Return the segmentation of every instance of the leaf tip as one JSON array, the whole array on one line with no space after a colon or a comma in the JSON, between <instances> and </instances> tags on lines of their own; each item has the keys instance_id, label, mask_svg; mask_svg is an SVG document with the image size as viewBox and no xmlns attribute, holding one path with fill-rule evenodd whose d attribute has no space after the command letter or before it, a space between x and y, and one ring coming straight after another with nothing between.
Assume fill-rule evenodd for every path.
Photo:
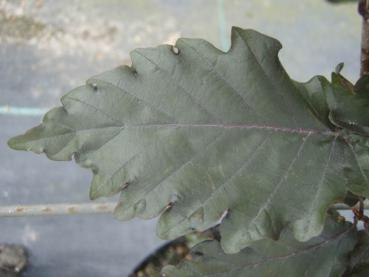
<instances>
[{"instance_id":1,"label":"leaf tip","mask_svg":"<svg viewBox=\"0 0 369 277\"><path fill-rule=\"evenodd\" d=\"M344 67L344 63L342 62L338 64L335 68L335 72L336 74L340 74L342 70Z\"/></svg>"},{"instance_id":2,"label":"leaf tip","mask_svg":"<svg viewBox=\"0 0 369 277\"><path fill-rule=\"evenodd\" d=\"M279 50L282 49L282 45L280 41L276 39L265 34L264 34L252 29L243 29L239 27L235 26L232 26L231 33L231 40L233 48L235 43L236 44L237 38L237 37L241 37L241 39L248 45L248 49L249 47L254 48L253 52L254 51L261 52L265 51L265 53L272 53L272 55L278 55ZM268 43L270 47L259 47L262 46L257 43L261 41L264 41L266 46ZM273 49L272 51L270 50Z\"/></svg>"},{"instance_id":3,"label":"leaf tip","mask_svg":"<svg viewBox=\"0 0 369 277\"><path fill-rule=\"evenodd\" d=\"M121 201L119 201L114 210L113 214L114 218L115 218L120 221L127 221L135 217L135 211L133 207L128 207Z\"/></svg>"},{"instance_id":4,"label":"leaf tip","mask_svg":"<svg viewBox=\"0 0 369 277\"><path fill-rule=\"evenodd\" d=\"M22 135L18 136L16 136L11 138L7 141L7 145L12 149L17 150L28 150L25 145L25 143L24 136Z\"/></svg>"},{"instance_id":5,"label":"leaf tip","mask_svg":"<svg viewBox=\"0 0 369 277\"><path fill-rule=\"evenodd\" d=\"M97 188L97 187L92 184L90 187L89 194L90 201L91 200L95 200L100 197L99 192Z\"/></svg>"}]
</instances>

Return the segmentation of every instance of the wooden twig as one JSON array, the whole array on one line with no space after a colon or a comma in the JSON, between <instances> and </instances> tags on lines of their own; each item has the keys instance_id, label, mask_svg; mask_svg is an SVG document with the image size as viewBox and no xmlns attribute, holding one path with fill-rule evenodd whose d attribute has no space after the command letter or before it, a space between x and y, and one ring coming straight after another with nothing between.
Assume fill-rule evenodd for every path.
<instances>
[{"instance_id":1,"label":"wooden twig","mask_svg":"<svg viewBox=\"0 0 369 277\"><path fill-rule=\"evenodd\" d=\"M361 47L361 69L360 74L361 76L368 75L369 75L369 0L360 0L358 6L358 10L359 14L363 17L362 24L362 28Z\"/></svg>"},{"instance_id":2,"label":"wooden twig","mask_svg":"<svg viewBox=\"0 0 369 277\"><path fill-rule=\"evenodd\" d=\"M34 216L57 215L64 215L85 214L108 213L112 213L117 203L61 203L59 204L53 204L31 205L24 205L4 206L0 206L0 217L6 217L29 216Z\"/></svg>"}]
</instances>

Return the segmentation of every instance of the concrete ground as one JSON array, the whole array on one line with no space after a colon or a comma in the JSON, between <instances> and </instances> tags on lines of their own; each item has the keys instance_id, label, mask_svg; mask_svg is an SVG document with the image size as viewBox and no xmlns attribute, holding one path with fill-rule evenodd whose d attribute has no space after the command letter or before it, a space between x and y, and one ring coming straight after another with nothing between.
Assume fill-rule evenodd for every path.
<instances>
[{"instance_id":1,"label":"concrete ground","mask_svg":"<svg viewBox=\"0 0 369 277\"><path fill-rule=\"evenodd\" d=\"M42 110L59 104L59 98L69 90L81 84L90 76L125 63L129 63L129 51L135 48L174 42L180 36L205 38L224 50L228 47L231 25L256 29L279 39L284 45L280 57L291 77L303 81L317 74L328 76L338 62L345 62L346 66L342 72L355 81L359 71L360 18L356 14L355 4L329 5L323 0L200 0L103 0L28 0L0 0L0 205L31 204L73 202L87 202L91 173L70 162L51 162L43 156L9 150L5 142L12 136L21 133L40 122ZM122 223L117 221L110 215L77 215L22 218L0 218L0 242L24 244L30 251L30 267L24 276L32 277L107 276L126 276L138 262L162 243L155 235L155 220L148 221L136 220ZM27 108L11 114L7 106Z\"/></svg>"}]
</instances>

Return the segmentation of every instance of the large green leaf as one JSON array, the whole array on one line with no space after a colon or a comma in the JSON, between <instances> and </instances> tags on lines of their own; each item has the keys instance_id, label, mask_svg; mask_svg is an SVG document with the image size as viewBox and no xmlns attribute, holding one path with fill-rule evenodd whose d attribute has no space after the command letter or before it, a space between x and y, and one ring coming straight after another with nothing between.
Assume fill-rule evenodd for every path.
<instances>
[{"instance_id":1,"label":"large green leaf","mask_svg":"<svg viewBox=\"0 0 369 277\"><path fill-rule=\"evenodd\" d=\"M345 277L368 277L369 275L369 264L364 264L357 267L351 272L346 275L343 276Z\"/></svg>"},{"instance_id":2,"label":"large green leaf","mask_svg":"<svg viewBox=\"0 0 369 277\"><path fill-rule=\"evenodd\" d=\"M185 260L177 266L168 266L164 268L162 276L171 277L204 277L208 276L227 277L264 277L271 276L295 277L299 276L310 277L333 277L342 276L350 262L349 255L351 251L355 246L357 233L355 228L348 223L338 223L330 219L321 235L306 242L299 242L294 239L292 232L283 232L279 241L265 240L254 243L249 247L236 254L225 254L217 241L210 241L202 243L193 249L191 254L192 260Z\"/></svg>"},{"instance_id":3,"label":"large green leaf","mask_svg":"<svg viewBox=\"0 0 369 277\"><path fill-rule=\"evenodd\" d=\"M90 79L87 84L74 90L62 98L63 106L47 112L42 124L23 135L10 140L9 145L14 148L44 153L52 160L69 160L73 156L80 166L91 168L94 174L90 194L92 198L122 193L115 214L124 221L134 217L151 218L161 214L158 226L158 235L166 239L178 237L195 229L204 230L220 223L221 243L226 252L233 253L263 238L277 239L281 231L288 225L292 227L298 240L308 240L322 231L327 209L332 203L342 201L348 190L358 195L369 196L367 176L349 139L350 133L329 121L330 107L325 99L335 88L324 77L316 77L304 84L291 80L279 62L278 55L281 46L278 41L254 31L232 28L232 47L226 54L202 39L178 39L175 49L165 44L156 48L140 49L131 52L132 67L123 66ZM368 157L364 142L359 157Z\"/></svg>"},{"instance_id":4,"label":"large green leaf","mask_svg":"<svg viewBox=\"0 0 369 277\"><path fill-rule=\"evenodd\" d=\"M327 102L330 112L329 118L332 123L340 127L348 129L365 136L369 136L369 76L365 76L360 79L355 86L353 85L342 76L340 74L332 73L332 89L327 90Z\"/></svg>"},{"instance_id":5,"label":"large green leaf","mask_svg":"<svg viewBox=\"0 0 369 277\"><path fill-rule=\"evenodd\" d=\"M358 232L358 237L357 242L355 248L350 255L350 265L343 277L358 277L360 276L365 277L369 276L369 236L367 230L363 230Z\"/></svg>"}]
</instances>

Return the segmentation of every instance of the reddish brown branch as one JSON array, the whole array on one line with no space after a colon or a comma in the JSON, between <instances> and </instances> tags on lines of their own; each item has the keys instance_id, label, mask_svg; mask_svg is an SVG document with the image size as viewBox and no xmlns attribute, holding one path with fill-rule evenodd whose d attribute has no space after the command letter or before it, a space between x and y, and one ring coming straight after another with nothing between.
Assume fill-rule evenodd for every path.
<instances>
[{"instance_id":1,"label":"reddish brown branch","mask_svg":"<svg viewBox=\"0 0 369 277\"><path fill-rule=\"evenodd\" d=\"M358 10L359 14L361 15L363 19L362 24L362 29L361 48L361 69L360 76L369 75L369 0L361 0L359 1Z\"/></svg>"},{"instance_id":2,"label":"reddish brown branch","mask_svg":"<svg viewBox=\"0 0 369 277\"><path fill-rule=\"evenodd\" d=\"M359 200L359 208L353 208L352 210L354 214L354 225L357 225L358 221L362 221L364 224L365 231L369 229L369 217L364 214L364 202L363 198L360 197Z\"/></svg>"}]
</instances>

